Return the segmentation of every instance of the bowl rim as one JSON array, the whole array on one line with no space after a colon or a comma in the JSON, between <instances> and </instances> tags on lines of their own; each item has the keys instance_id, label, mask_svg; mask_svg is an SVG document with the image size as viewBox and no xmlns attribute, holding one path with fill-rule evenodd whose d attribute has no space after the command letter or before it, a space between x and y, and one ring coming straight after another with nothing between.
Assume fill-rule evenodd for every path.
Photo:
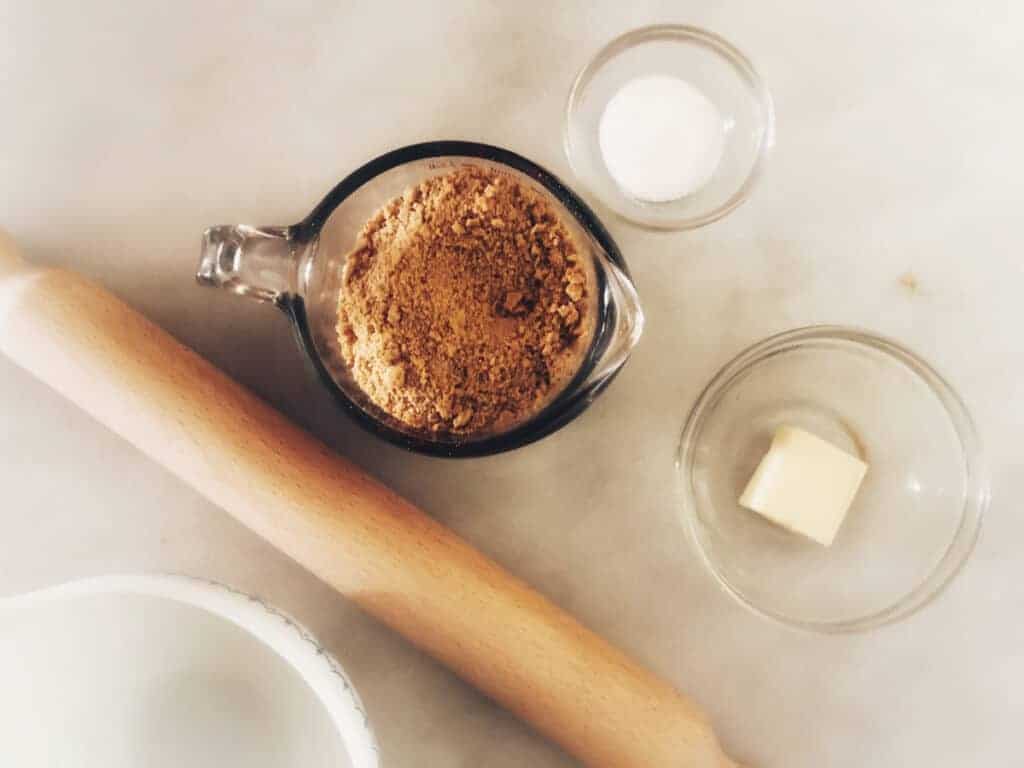
<instances>
[{"instance_id":1,"label":"bowl rim","mask_svg":"<svg viewBox=\"0 0 1024 768\"><path fill-rule=\"evenodd\" d=\"M278 655L306 685L326 712L354 768L377 768L380 764L380 749L364 705L351 681L336 658L322 646L311 632L288 614L260 599L213 580L175 573L117 573L82 578L0 599L0 620L40 603L62 601L97 595L130 595L157 598L194 607L233 624Z\"/></svg>"},{"instance_id":2,"label":"bowl rim","mask_svg":"<svg viewBox=\"0 0 1024 768\"><path fill-rule=\"evenodd\" d=\"M827 634L855 633L877 628L911 616L933 602L963 569L976 545L990 500L991 490L981 442L974 422L962 398L945 378L925 360L900 343L866 329L850 326L820 324L796 328L767 337L747 347L718 370L701 392L687 416L677 450L676 465L683 496L681 515L687 535L708 570L722 589L739 603L754 613L787 626ZM703 545L699 533L699 509L692 476L697 438L709 413L732 384L756 364L808 342L818 340L837 340L868 347L887 354L905 365L925 383L942 404L960 443L965 469L965 494L958 527L936 565L918 584L890 605L859 617L834 621L813 621L801 619L768 609L752 601L722 574Z\"/></svg>"},{"instance_id":3,"label":"bowl rim","mask_svg":"<svg viewBox=\"0 0 1024 768\"><path fill-rule=\"evenodd\" d=\"M621 219L649 231L667 232L694 229L710 224L726 216L747 200L764 172L776 136L774 100L763 79L749 58L734 45L714 32L695 26L679 24L661 24L642 27L627 32L606 43L579 71L570 88L565 107L562 136L564 152L574 175L587 191L599 199L604 207ZM608 202L587 180L587 176L581 172L577 157L579 151L572 137L570 126L584 90L596 73L609 61L624 51L652 41L670 41L688 44L698 44L723 59L747 81L756 101L760 106L764 122L755 159L742 183L724 203L703 214L664 222L652 222L634 218Z\"/></svg>"}]
</instances>

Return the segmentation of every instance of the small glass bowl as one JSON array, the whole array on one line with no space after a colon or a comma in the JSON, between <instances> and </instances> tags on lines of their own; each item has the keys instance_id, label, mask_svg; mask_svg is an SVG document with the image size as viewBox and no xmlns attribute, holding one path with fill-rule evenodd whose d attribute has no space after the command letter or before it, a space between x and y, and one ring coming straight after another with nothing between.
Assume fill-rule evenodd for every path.
<instances>
[{"instance_id":1,"label":"small glass bowl","mask_svg":"<svg viewBox=\"0 0 1024 768\"><path fill-rule=\"evenodd\" d=\"M804 629L834 633L866 630L904 618L931 601L959 571L973 549L989 499L989 487L976 430L960 397L927 363L894 342L854 329L818 325L785 333L758 343L724 366L699 397L683 430L678 459L683 492L685 525L707 565L725 590L755 612ZM826 548L783 529L739 506L738 499L780 424L789 424L808 430L869 463L868 473L831 548Z\"/></svg>"},{"instance_id":2,"label":"small glass bowl","mask_svg":"<svg viewBox=\"0 0 1024 768\"><path fill-rule=\"evenodd\" d=\"M762 169L767 154L774 141L774 110L771 95L748 59L730 43L708 31L682 25L662 25L637 29L611 41L580 71L569 94L564 132L564 146L570 164L581 183L615 213L631 222L650 229L677 230L697 228L722 218L747 199ZM606 103L622 86L638 76L659 74L679 77L697 87L717 108L723 117L725 137L723 156L713 176L704 186L688 196L665 202L648 202L634 198L622 190L609 173L602 157L598 140L599 125Z\"/></svg>"}]
</instances>

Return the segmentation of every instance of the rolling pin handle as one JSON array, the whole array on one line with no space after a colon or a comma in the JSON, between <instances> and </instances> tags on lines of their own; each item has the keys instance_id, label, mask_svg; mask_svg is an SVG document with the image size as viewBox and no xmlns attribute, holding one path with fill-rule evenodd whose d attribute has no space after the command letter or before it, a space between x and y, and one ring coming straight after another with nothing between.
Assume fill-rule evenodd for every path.
<instances>
[{"instance_id":1,"label":"rolling pin handle","mask_svg":"<svg viewBox=\"0 0 1024 768\"><path fill-rule=\"evenodd\" d=\"M226 289L232 292L259 300L277 303L297 293L299 249L288 227L255 227L247 225L222 225L209 228L204 232L199 267L195 278L200 284Z\"/></svg>"}]
</instances>

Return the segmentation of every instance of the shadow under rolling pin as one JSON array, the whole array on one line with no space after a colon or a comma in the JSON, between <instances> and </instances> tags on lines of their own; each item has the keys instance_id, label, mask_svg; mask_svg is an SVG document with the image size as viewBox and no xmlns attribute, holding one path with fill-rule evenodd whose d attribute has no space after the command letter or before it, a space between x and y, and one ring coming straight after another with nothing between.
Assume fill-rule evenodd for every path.
<instances>
[{"instance_id":1,"label":"shadow under rolling pin","mask_svg":"<svg viewBox=\"0 0 1024 768\"><path fill-rule=\"evenodd\" d=\"M288 421L285 417L104 289L69 271L33 268L22 260L13 241L0 230L0 350L353 601L590 766L614 768L737 768L722 752L705 715L675 690L428 516Z\"/></svg>"}]
</instances>

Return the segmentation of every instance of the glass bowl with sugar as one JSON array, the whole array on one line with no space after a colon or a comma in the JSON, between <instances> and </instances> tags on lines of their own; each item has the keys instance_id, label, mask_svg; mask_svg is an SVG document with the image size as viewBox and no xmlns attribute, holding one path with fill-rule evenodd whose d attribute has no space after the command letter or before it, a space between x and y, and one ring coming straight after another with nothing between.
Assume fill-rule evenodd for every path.
<instances>
[{"instance_id":1,"label":"glass bowl with sugar","mask_svg":"<svg viewBox=\"0 0 1024 768\"><path fill-rule=\"evenodd\" d=\"M569 93L563 139L569 162L584 187L615 213L631 222L650 229L677 230L697 228L722 218L749 198L774 140L774 110L770 93L750 61L730 43L708 31L682 25L662 25L637 29L611 41L580 71Z\"/></svg>"}]
</instances>

